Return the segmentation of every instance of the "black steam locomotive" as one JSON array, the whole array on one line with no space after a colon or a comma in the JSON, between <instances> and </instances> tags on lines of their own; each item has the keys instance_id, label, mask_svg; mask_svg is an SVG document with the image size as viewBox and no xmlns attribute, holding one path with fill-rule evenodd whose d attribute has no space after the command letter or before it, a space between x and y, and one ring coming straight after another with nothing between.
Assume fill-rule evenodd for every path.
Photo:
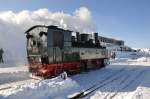
<instances>
[{"instance_id":1,"label":"black steam locomotive","mask_svg":"<svg viewBox=\"0 0 150 99\"><path fill-rule=\"evenodd\" d=\"M65 71L70 74L77 73L88 70L101 68L102 67L106 66L108 61L108 52L106 48L101 46L99 40L98 33L90 34L75 32L69 30L65 30L57 27L58 26L49 26L37 25L32 27L25 32L27 40L27 53L29 65L29 71L33 74L37 76L40 76L45 78L54 77Z\"/></svg>"}]
</instances>

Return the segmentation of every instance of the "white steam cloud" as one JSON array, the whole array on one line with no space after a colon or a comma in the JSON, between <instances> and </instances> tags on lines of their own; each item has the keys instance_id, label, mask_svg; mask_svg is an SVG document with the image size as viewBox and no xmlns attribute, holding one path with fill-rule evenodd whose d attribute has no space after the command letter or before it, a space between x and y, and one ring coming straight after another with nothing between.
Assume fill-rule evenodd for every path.
<instances>
[{"instance_id":1,"label":"white steam cloud","mask_svg":"<svg viewBox=\"0 0 150 99\"><path fill-rule=\"evenodd\" d=\"M11 64L14 63L14 65L20 64L21 63L22 64L26 62L26 39L24 33L27 29L34 25L55 25L60 27L61 28L68 29L73 31L86 32L86 33L95 32L95 25L92 18L91 12L85 7L82 7L78 9L72 14L67 14L63 12L52 12L47 9L41 9L34 11L23 10L23 11L17 13L10 11L0 12L0 48L3 48L5 52L4 56L5 60L9 61L10 62L11 60Z\"/></svg>"}]
</instances>

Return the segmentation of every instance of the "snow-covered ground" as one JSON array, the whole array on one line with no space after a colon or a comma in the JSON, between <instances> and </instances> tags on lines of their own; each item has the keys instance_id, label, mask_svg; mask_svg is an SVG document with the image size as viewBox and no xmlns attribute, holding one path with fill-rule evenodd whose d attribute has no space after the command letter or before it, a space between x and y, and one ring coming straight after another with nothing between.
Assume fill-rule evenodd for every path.
<instances>
[{"instance_id":1,"label":"snow-covered ground","mask_svg":"<svg viewBox=\"0 0 150 99\"><path fill-rule=\"evenodd\" d=\"M97 83L97 85L92 88L96 88L98 89L89 94L85 97L82 99L136 99L149 99L150 93L150 57L149 52L117 52L117 57L114 61L113 58L110 62L111 64L105 68L99 70L91 71L69 77L65 80L64 80L59 77L54 78L52 79L44 80L40 80L25 82L21 84L15 84L15 83L11 85L11 88L0 90L0 99L28 99L26 98L33 99L66 99L78 93L87 89L93 85ZM5 73L1 67L0 71L2 74ZM20 69L16 69L18 74ZM1 79L2 75L0 73L0 81ZM12 72L8 70L10 72L6 72L8 73Z\"/></svg>"},{"instance_id":2,"label":"snow-covered ground","mask_svg":"<svg viewBox=\"0 0 150 99\"><path fill-rule=\"evenodd\" d=\"M13 82L21 80L29 79L29 77L30 79L28 70L27 66L23 66L11 67L7 66L9 67L3 68L4 67L0 68L0 85L6 83Z\"/></svg>"},{"instance_id":3,"label":"snow-covered ground","mask_svg":"<svg viewBox=\"0 0 150 99\"><path fill-rule=\"evenodd\" d=\"M20 71L24 72L27 72L28 70L27 66L19 66L15 67L12 67L0 68L0 74L5 73L9 73L22 72Z\"/></svg>"}]
</instances>

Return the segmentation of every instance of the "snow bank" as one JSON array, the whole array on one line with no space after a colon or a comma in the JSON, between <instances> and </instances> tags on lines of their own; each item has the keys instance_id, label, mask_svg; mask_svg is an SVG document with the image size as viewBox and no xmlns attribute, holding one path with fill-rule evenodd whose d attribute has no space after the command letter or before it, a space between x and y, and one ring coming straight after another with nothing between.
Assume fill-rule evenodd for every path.
<instances>
[{"instance_id":1,"label":"snow bank","mask_svg":"<svg viewBox=\"0 0 150 99\"><path fill-rule=\"evenodd\" d=\"M141 62L147 62L148 60L149 59L145 57L141 57L141 58L136 59L136 61Z\"/></svg>"},{"instance_id":2,"label":"snow bank","mask_svg":"<svg viewBox=\"0 0 150 99\"><path fill-rule=\"evenodd\" d=\"M137 88L136 91L135 90L132 94L132 98L130 99L149 99L150 92L150 88L146 87L143 87L141 86Z\"/></svg>"},{"instance_id":3,"label":"snow bank","mask_svg":"<svg viewBox=\"0 0 150 99\"><path fill-rule=\"evenodd\" d=\"M143 78L145 80L142 80L142 81L138 87L136 88L137 89L132 92L129 92L127 96L123 98L132 99L149 99L150 91L150 83L149 85L150 81L149 76L150 73L148 71L146 76L146 73Z\"/></svg>"},{"instance_id":4,"label":"snow bank","mask_svg":"<svg viewBox=\"0 0 150 99\"><path fill-rule=\"evenodd\" d=\"M71 79L69 78L68 78L65 80L63 80L59 78L60 79L50 80L45 80L38 83L31 83L28 85L24 85L19 87L15 89L10 91L10 92L3 93L3 96L5 96L1 99L57 99L55 98L60 99L66 99L67 94L73 93L71 92L74 91L79 87L77 83Z\"/></svg>"}]
</instances>

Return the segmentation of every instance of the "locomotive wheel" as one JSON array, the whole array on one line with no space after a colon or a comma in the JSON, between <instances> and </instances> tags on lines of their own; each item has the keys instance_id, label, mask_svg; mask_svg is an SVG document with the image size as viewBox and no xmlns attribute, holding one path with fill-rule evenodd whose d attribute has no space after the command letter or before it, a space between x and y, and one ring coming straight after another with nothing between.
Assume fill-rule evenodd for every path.
<instances>
[{"instance_id":1,"label":"locomotive wheel","mask_svg":"<svg viewBox=\"0 0 150 99\"><path fill-rule=\"evenodd\" d=\"M63 72L63 70L58 68L56 69L55 70L55 75L57 75L57 76Z\"/></svg>"},{"instance_id":2,"label":"locomotive wheel","mask_svg":"<svg viewBox=\"0 0 150 99\"><path fill-rule=\"evenodd\" d=\"M85 62L81 62L80 68L81 66L81 72L86 71L87 71L87 63Z\"/></svg>"}]
</instances>

